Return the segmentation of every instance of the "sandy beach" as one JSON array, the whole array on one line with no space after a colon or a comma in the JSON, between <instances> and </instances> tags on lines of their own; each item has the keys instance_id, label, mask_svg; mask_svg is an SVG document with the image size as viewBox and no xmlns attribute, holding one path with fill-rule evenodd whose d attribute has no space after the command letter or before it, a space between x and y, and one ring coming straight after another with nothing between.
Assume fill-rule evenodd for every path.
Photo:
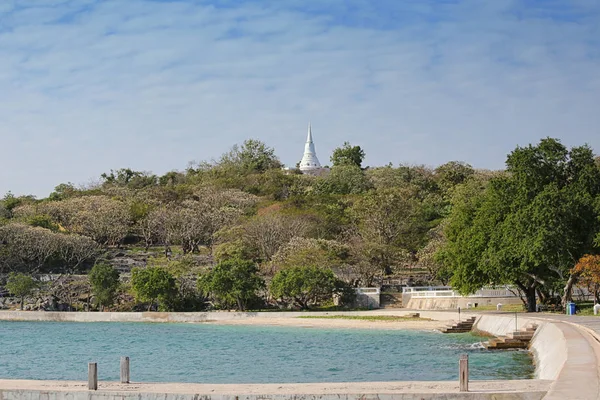
<instances>
[{"instance_id":1,"label":"sandy beach","mask_svg":"<svg viewBox=\"0 0 600 400\"><path fill-rule=\"evenodd\" d=\"M395 330L403 329L414 330L436 330L441 328L448 324L448 321L441 321L421 319L392 321L388 320L369 320L347 319L317 318L309 318L290 317L286 318L249 318L212 321L206 323L222 325L245 325L268 326L283 326L313 328L329 328Z\"/></svg>"}]
</instances>

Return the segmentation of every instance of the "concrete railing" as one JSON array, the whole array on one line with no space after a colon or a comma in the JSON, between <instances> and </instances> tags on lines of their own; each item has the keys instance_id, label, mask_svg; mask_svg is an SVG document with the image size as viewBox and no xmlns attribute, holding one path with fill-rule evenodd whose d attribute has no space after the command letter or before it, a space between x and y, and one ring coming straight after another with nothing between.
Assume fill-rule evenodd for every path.
<instances>
[{"instance_id":1,"label":"concrete railing","mask_svg":"<svg viewBox=\"0 0 600 400\"><path fill-rule=\"evenodd\" d=\"M449 297L465 297L456 291L445 288L430 288L429 290L421 288L405 288L408 289L416 289L414 290L403 290L403 295L410 295L411 297L426 298ZM518 297L518 293L516 290L509 287L503 288L484 288L466 297L496 297L500 298L513 297Z\"/></svg>"}]
</instances>

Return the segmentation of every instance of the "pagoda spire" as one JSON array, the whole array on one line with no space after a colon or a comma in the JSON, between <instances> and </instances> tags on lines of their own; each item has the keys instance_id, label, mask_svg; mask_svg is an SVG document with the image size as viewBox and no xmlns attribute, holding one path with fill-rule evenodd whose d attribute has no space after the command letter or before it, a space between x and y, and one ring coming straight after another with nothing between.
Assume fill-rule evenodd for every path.
<instances>
[{"instance_id":1,"label":"pagoda spire","mask_svg":"<svg viewBox=\"0 0 600 400\"><path fill-rule=\"evenodd\" d=\"M305 172L319 170L322 168L320 163L317 157L315 148L313 140L311 123L309 122L308 130L307 139L305 146L304 154L300 163L300 171Z\"/></svg>"}]
</instances>

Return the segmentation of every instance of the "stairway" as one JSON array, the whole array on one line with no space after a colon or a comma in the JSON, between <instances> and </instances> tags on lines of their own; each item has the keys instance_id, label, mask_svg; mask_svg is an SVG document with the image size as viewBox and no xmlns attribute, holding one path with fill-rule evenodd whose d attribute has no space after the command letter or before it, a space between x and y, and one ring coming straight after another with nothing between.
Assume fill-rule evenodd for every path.
<instances>
[{"instance_id":1,"label":"stairway","mask_svg":"<svg viewBox=\"0 0 600 400\"><path fill-rule=\"evenodd\" d=\"M402 298L402 293L381 293L381 295L380 300L381 298L380 308L401 308L403 307Z\"/></svg>"},{"instance_id":2,"label":"stairway","mask_svg":"<svg viewBox=\"0 0 600 400\"><path fill-rule=\"evenodd\" d=\"M459 321L458 323L451 325L446 326L446 327L441 329L442 334L443 333L464 333L469 332L471 331L476 319L476 317L471 317L464 321Z\"/></svg>"},{"instance_id":3,"label":"stairway","mask_svg":"<svg viewBox=\"0 0 600 400\"><path fill-rule=\"evenodd\" d=\"M528 324L525 328L518 331L514 331L506 335L491 339L485 344L485 347L490 350L499 349L520 349L527 348L534 335L537 328L537 324Z\"/></svg>"}]
</instances>

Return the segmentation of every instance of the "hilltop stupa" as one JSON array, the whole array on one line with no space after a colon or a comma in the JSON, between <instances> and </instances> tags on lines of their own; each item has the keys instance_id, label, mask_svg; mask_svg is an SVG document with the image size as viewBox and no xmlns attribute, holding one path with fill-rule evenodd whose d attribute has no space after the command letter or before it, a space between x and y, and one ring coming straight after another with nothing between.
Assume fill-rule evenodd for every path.
<instances>
[{"instance_id":1,"label":"hilltop stupa","mask_svg":"<svg viewBox=\"0 0 600 400\"><path fill-rule=\"evenodd\" d=\"M323 169L317 157L313 140L312 135L311 124L309 123L307 139L303 156L300 162L299 169L304 173L320 173Z\"/></svg>"}]
</instances>

